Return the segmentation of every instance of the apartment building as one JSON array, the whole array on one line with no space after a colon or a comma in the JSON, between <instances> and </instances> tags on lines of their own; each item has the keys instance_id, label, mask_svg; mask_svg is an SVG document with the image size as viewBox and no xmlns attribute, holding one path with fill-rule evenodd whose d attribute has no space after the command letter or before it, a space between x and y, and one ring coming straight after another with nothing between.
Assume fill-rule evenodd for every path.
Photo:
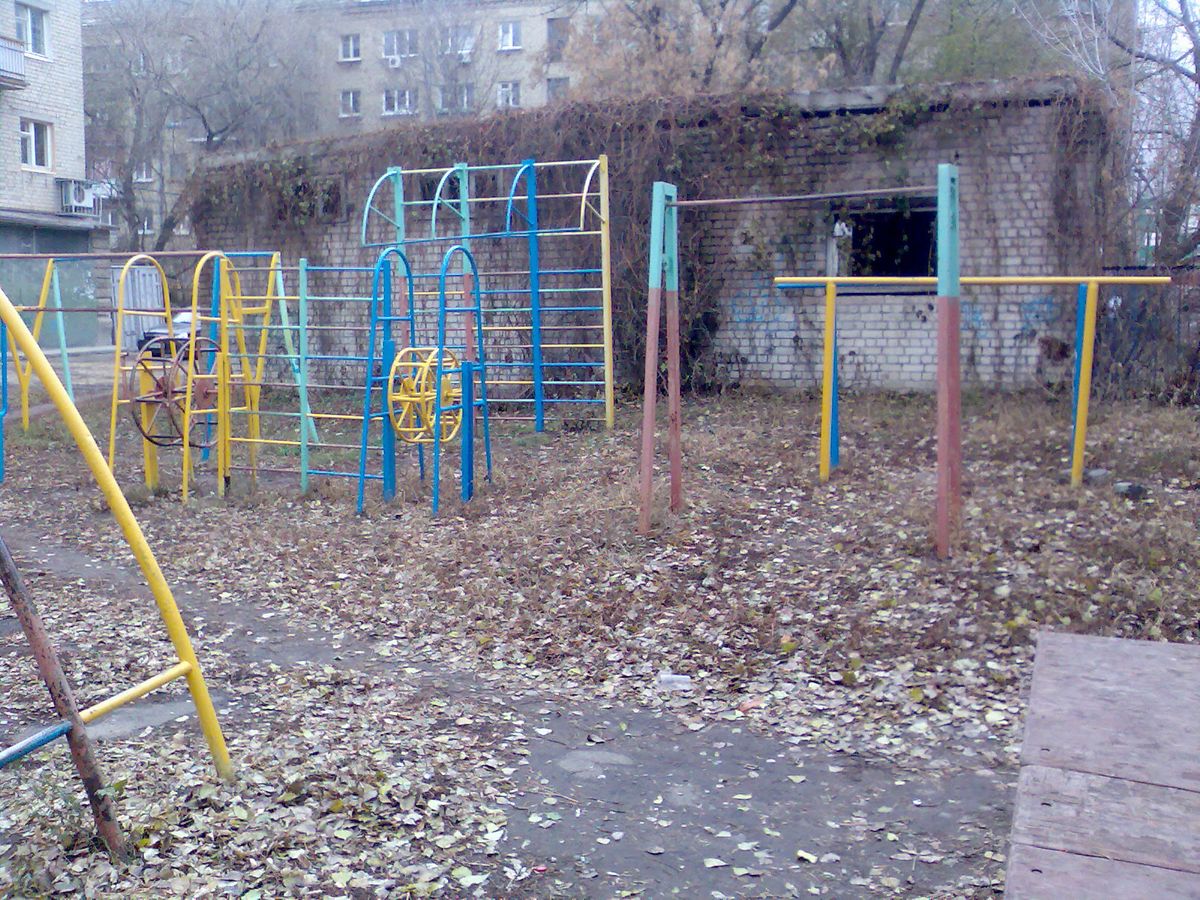
<instances>
[{"instance_id":1,"label":"apartment building","mask_svg":"<svg viewBox=\"0 0 1200 900\"><path fill-rule=\"evenodd\" d=\"M567 95L571 76L565 56L573 17L586 14L583 3L560 0L312 0L301 4L300 13L316 39L313 76L320 86L318 119L322 132L336 134L376 130L405 117L429 119L451 116L477 116L500 110L541 106Z\"/></svg>"},{"instance_id":2,"label":"apartment building","mask_svg":"<svg viewBox=\"0 0 1200 900\"><path fill-rule=\"evenodd\" d=\"M0 252L79 252L89 250L92 232L98 228L94 190L86 176L85 162L81 24L81 0L0 0L0 132L4 137L0 144Z\"/></svg>"}]
</instances>

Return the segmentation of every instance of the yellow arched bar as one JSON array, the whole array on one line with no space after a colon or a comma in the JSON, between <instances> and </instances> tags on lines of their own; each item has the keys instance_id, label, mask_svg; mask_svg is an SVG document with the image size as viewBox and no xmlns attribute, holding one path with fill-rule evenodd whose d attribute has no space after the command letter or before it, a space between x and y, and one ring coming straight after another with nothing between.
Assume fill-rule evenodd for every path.
<instances>
[{"instance_id":1,"label":"yellow arched bar","mask_svg":"<svg viewBox=\"0 0 1200 900\"><path fill-rule=\"evenodd\" d=\"M186 629L170 589L137 521L95 440L34 337L7 296L0 289L0 315L15 343L25 355L75 441L140 567L152 592L160 615L179 660L178 664L160 675L88 711L94 718L174 677L186 678L199 721L217 770L221 777L232 780L233 768L215 710Z\"/></svg>"}]
</instances>

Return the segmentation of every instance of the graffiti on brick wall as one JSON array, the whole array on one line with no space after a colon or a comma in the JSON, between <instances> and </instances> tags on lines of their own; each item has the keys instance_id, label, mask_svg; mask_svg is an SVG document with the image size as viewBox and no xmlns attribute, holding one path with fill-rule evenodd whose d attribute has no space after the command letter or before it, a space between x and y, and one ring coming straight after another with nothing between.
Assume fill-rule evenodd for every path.
<instances>
[{"instance_id":1,"label":"graffiti on brick wall","mask_svg":"<svg viewBox=\"0 0 1200 900\"><path fill-rule=\"evenodd\" d=\"M1015 337L1019 340L1031 340L1037 336L1040 330L1054 323L1058 317L1059 311L1059 304L1054 296L1042 296L1023 301L1020 306L1020 328Z\"/></svg>"},{"instance_id":2,"label":"graffiti on brick wall","mask_svg":"<svg viewBox=\"0 0 1200 900\"><path fill-rule=\"evenodd\" d=\"M963 326L973 332L978 340L985 341L989 340L991 336L990 326L985 317L982 305L976 301L966 300L961 303L961 317Z\"/></svg>"}]
</instances>

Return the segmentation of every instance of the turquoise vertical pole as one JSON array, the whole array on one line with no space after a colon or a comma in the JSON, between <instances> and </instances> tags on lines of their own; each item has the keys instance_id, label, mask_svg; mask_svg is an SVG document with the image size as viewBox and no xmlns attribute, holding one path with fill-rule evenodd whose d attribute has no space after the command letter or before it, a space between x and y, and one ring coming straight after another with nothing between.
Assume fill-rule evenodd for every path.
<instances>
[{"instance_id":1,"label":"turquoise vertical pole","mask_svg":"<svg viewBox=\"0 0 1200 900\"><path fill-rule=\"evenodd\" d=\"M387 176L392 180L395 218L394 223L394 231L395 244L398 248L403 245L406 239L406 226L405 219L406 207L404 197L402 176L403 170L399 167L388 167Z\"/></svg>"},{"instance_id":2,"label":"turquoise vertical pole","mask_svg":"<svg viewBox=\"0 0 1200 900\"><path fill-rule=\"evenodd\" d=\"M532 375L534 394L535 432L544 432L544 381L541 324L539 222L537 203L537 187L535 159L526 159L522 165L526 175L529 259L530 277L531 353Z\"/></svg>"},{"instance_id":3,"label":"turquoise vertical pole","mask_svg":"<svg viewBox=\"0 0 1200 900\"><path fill-rule=\"evenodd\" d=\"M308 297L309 291L307 258L301 258L298 263L298 342L301 425L299 430L301 475L300 484L302 493L308 493L310 468L309 457L309 432L302 424L309 419L311 415L308 392L308 367L309 363L308 336Z\"/></svg>"},{"instance_id":4,"label":"turquoise vertical pole","mask_svg":"<svg viewBox=\"0 0 1200 900\"><path fill-rule=\"evenodd\" d=\"M57 262L53 260L51 273L52 287L52 299L54 304L62 373L62 381L69 398L74 403L74 397L67 343L64 314L62 308L62 303L58 267Z\"/></svg>"},{"instance_id":5,"label":"turquoise vertical pole","mask_svg":"<svg viewBox=\"0 0 1200 900\"><path fill-rule=\"evenodd\" d=\"M1072 401L1072 432L1071 447L1075 446L1075 434L1077 425L1079 398L1079 392L1083 352L1084 334L1086 317L1087 283L1081 283L1077 289L1076 320Z\"/></svg>"}]
</instances>

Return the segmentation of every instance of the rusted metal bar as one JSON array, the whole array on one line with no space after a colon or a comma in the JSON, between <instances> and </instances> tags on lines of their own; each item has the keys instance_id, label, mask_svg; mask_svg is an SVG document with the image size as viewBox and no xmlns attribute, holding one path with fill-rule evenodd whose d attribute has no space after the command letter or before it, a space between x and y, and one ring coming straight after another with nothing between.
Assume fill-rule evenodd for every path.
<instances>
[{"instance_id":1,"label":"rusted metal bar","mask_svg":"<svg viewBox=\"0 0 1200 900\"><path fill-rule=\"evenodd\" d=\"M70 726L66 736L74 765L83 783L100 836L111 853L117 856L125 856L126 848L111 795L104 791L104 783L88 736L69 683L6 543L0 536L0 579L23 630L59 718Z\"/></svg>"},{"instance_id":2,"label":"rusted metal bar","mask_svg":"<svg viewBox=\"0 0 1200 900\"><path fill-rule=\"evenodd\" d=\"M672 201L669 205L677 207L696 207L803 202L815 202L840 199L863 199L868 198L935 194L938 185L918 186L795 195L679 200Z\"/></svg>"}]
</instances>

